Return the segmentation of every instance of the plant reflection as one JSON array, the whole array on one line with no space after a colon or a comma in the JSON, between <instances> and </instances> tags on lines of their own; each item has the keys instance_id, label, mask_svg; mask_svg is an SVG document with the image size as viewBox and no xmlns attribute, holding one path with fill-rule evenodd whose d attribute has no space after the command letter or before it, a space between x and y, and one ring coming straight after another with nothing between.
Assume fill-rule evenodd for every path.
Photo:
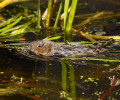
<instances>
[{"instance_id":1,"label":"plant reflection","mask_svg":"<svg viewBox=\"0 0 120 100\"><path fill-rule=\"evenodd\" d=\"M75 89L75 80L74 80L74 66L71 64L70 63L63 63L62 61L61 64L62 65L62 89L64 90L61 93L62 96L60 96L68 99L69 98L69 99L72 98L72 100L76 100L76 89ZM68 90L67 90L67 86L69 86L67 85L67 72L69 73L69 82L70 82L70 93L67 92ZM69 68L69 72L67 71L67 66L66 65L68 65L68 68ZM67 93L68 93L68 94ZM69 94L69 95L68 95Z\"/></svg>"}]
</instances>

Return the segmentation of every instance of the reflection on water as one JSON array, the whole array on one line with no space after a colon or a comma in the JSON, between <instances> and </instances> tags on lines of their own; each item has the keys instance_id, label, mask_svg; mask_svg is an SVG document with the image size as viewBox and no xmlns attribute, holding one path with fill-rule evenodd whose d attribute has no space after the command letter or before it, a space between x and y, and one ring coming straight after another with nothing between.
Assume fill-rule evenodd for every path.
<instances>
[{"instance_id":1,"label":"reflection on water","mask_svg":"<svg viewBox=\"0 0 120 100\"><path fill-rule=\"evenodd\" d=\"M99 60L98 61L92 60L76 60L69 62L64 60L64 62L60 61L43 61L41 60L37 61L33 61L28 59L22 58L20 58L14 55L7 57L7 55L3 57L1 55L0 60L0 100L30 100L96 100L101 98L101 96L105 98L105 100L110 99L115 99L119 98L119 66L120 62L114 62ZM117 82L116 85L112 83ZM113 74L115 78L114 80L113 78Z\"/></svg>"}]
</instances>

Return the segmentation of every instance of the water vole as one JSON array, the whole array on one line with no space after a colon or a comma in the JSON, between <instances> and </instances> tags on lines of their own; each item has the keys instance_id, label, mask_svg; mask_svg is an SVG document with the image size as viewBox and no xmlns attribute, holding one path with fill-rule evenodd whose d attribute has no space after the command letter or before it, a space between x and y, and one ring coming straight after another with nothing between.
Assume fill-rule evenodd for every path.
<instances>
[{"instance_id":1,"label":"water vole","mask_svg":"<svg viewBox=\"0 0 120 100\"><path fill-rule=\"evenodd\" d=\"M49 56L68 56L73 57L77 55L82 56L86 56L95 55L99 53L100 52L96 51L96 48L88 46L78 46L72 45L58 44L54 42L50 41L42 40L37 40L39 41L35 41L31 43L28 47L28 50L38 55Z\"/></svg>"}]
</instances>

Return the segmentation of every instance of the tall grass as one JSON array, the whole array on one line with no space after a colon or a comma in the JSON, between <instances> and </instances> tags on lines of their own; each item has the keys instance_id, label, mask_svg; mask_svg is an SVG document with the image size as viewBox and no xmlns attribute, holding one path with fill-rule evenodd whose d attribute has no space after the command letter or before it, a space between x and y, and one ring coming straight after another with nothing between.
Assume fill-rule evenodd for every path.
<instances>
[{"instance_id":1,"label":"tall grass","mask_svg":"<svg viewBox=\"0 0 120 100\"><path fill-rule=\"evenodd\" d=\"M51 9L52 5L51 7L52 3L53 0L48 0L48 8L47 15L46 24L46 28L48 28L50 23L51 11Z\"/></svg>"},{"instance_id":2,"label":"tall grass","mask_svg":"<svg viewBox=\"0 0 120 100\"><path fill-rule=\"evenodd\" d=\"M6 21L6 23L3 22L3 24L0 25L3 26L4 25L4 27L0 27L1 29L0 29L0 38L7 38L12 36L15 36L26 32L26 28L33 22L30 21L26 23L21 25L17 25L24 18L21 16L19 17L18 15L13 18L8 19L8 21ZM8 22L10 22L11 21L12 23L10 23L8 24ZM13 21L13 22L12 21Z\"/></svg>"},{"instance_id":3,"label":"tall grass","mask_svg":"<svg viewBox=\"0 0 120 100\"><path fill-rule=\"evenodd\" d=\"M17 24L21 19L22 21L22 16L21 16L17 19L15 19L17 20L12 23L1 29L0 28L0 32L7 30L7 29L12 27Z\"/></svg>"},{"instance_id":4,"label":"tall grass","mask_svg":"<svg viewBox=\"0 0 120 100\"><path fill-rule=\"evenodd\" d=\"M61 0L60 6L58 12L54 26L54 28L57 28L58 21L61 13L64 1L65 0Z\"/></svg>"},{"instance_id":5,"label":"tall grass","mask_svg":"<svg viewBox=\"0 0 120 100\"><path fill-rule=\"evenodd\" d=\"M69 8L70 1L71 0L61 0L60 6L58 12L55 23L54 24L54 28L57 28L57 26L60 15L63 5L64 2L64 31L65 29L67 33L68 32L71 30L72 24L74 17L75 12L77 4L77 0L72 0L71 7ZM46 21L46 26L45 24L46 28L48 28L50 23L50 19L52 12L54 6L52 5L57 1L52 0L48 0L48 7ZM40 26L40 24L38 20L38 26ZM38 3L38 8L40 6ZM72 9L70 10L70 14L69 12L69 9ZM37 12L40 13L40 11ZM39 19L39 15L38 18Z\"/></svg>"},{"instance_id":6,"label":"tall grass","mask_svg":"<svg viewBox=\"0 0 120 100\"><path fill-rule=\"evenodd\" d=\"M66 29L66 26L68 15L69 4L70 0L65 0L64 9L64 29Z\"/></svg>"},{"instance_id":7,"label":"tall grass","mask_svg":"<svg viewBox=\"0 0 120 100\"><path fill-rule=\"evenodd\" d=\"M64 3L64 30L68 31L67 32L71 30L72 24L74 17L75 12L77 3L77 0L72 0L71 8L70 13L68 12L69 8L70 0L61 0L60 6L58 12L54 26L55 29L57 26L61 11L62 11L63 5ZM56 1L54 0L48 0L48 7L46 21L45 27L48 28L49 28L50 20L53 8ZM40 0L38 0L37 11L37 27L40 28L41 26L40 27L41 21L42 18L41 17L40 4ZM10 20L10 22L14 22L1 29L0 30L1 33L5 33L6 32L2 32L5 30L12 27L18 23L22 18L22 17L19 18L18 19L14 21ZM2 23L2 25L0 27L4 26L4 23ZM18 27L17 27L18 29L20 28Z\"/></svg>"},{"instance_id":8,"label":"tall grass","mask_svg":"<svg viewBox=\"0 0 120 100\"><path fill-rule=\"evenodd\" d=\"M40 0L38 0L37 13L37 27L40 28L41 17L40 4Z\"/></svg>"},{"instance_id":9,"label":"tall grass","mask_svg":"<svg viewBox=\"0 0 120 100\"><path fill-rule=\"evenodd\" d=\"M74 17L77 4L77 0L72 0L71 8L70 11L67 23L65 31L66 30L68 33L71 29Z\"/></svg>"},{"instance_id":10,"label":"tall grass","mask_svg":"<svg viewBox=\"0 0 120 100\"><path fill-rule=\"evenodd\" d=\"M70 1L69 0L65 0L64 9L64 31L65 29L64 37L64 41L66 44L68 40L70 43L71 39L71 36L69 31L71 30L72 24L74 17L75 12L77 4L77 0L72 0L72 3L70 8L69 9L69 5ZM69 12L70 9L70 13Z\"/></svg>"}]
</instances>

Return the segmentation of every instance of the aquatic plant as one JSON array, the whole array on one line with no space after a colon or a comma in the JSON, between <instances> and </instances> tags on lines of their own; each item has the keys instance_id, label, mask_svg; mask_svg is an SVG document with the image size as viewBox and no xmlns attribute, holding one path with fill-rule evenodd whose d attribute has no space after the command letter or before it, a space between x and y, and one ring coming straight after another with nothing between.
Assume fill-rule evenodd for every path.
<instances>
[{"instance_id":1,"label":"aquatic plant","mask_svg":"<svg viewBox=\"0 0 120 100\"><path fill-rule=\"evenodd\" d=\"M49 36L51 37L47 37L42 40L56 40L61 38L61 36L57 36L53 37Z\"/></svg>"},{"instance_id":2,"label":"aquatic plant","mask_svg":"<svg viewBox=\"0 0 120 100\"><path fill-rule=\"evenodd\" d=\"M64 15L64 24L62 28L65 30L64 33L64 42L68 41L72 41L71 40L70 36L71 37L69 32L70 30L74 31L74 32L79 34L79 36L81 36L93 42L97 40L94 39L108 39L112 38L113 39L120 40L120 37L118 36L100 36L91 34L87 34L83 32L76 29L75 28L77 28L82 27L90 22L94 20L99 19L100 16L105 14L107 13L105 12L98 12L93 15L82 22L78 24L73 26L74 28L70 28L72 27L72 25L74 18L76 8L77 4L77 0L61 0L60 2L60 6L58 10L58 13L57 13L55 22L53 27L51 28L57 29L57 25L59 20L62 9L64 9L64 14L61 15ZM16 16L9 19L5 22L0 23L0 35L2 38L6 36L7 38L9 34L11 36L16 35L22 33L24 33L28 25L29 26L30 23L32 23L32 20L28 22L27 21L25 25L24 22L23 25L16 25L23 19L20 14L16 15ZM56 0L48 0L48 7L45 12L46 13L46 17L43 18L47 20L46 21L45 25L42 25L44 26L47 28L48 28L52 27L50 25L50 19L51 19L54 6L56 4ZM40 30L42 27L43 26L41 25L40 25L42 21L41 19L43 19L41 15L40 2L40 0L38 0L37 10L36 15L38 16L34 17L34 22L38 24L36 24L37 28L40 28L37 30L38 34ZM22 16L25 17L31 16L29 15L27 16ZM111 14L110 12L106 12L109 14ZM69 5L70 3L71 1L71 5ZM37 29L32 29L34 30L36 30ZM26 28L25 28L24 26L26 26ZM29 30L30 32L31 30L31 29ZM18 0L21 1L23 0ZM19 16L20 18L17 17ZM6 1L8 0L4 0Z\"/></svg>"},{"instance_id":3,"label":"aquatic plant","mask_svg":"<svg viewBox=\"0 0 120 100\"><path fill-rule=\"evenodd\" d=\"M51 9L52 5L52 0L48 0L48 8L47 12L46 25L47 29L48 28L50 23L51 11L52 7Z\"/></svg>"},{"instance_id":4,"label":"aquatic plant","mask_svg":"<svg viewBox=\"0 0 120 100\"><path fill-rule=\"evenodd\" d=\"M72 24L74 17L77 4L77 0L72 0L72 2L69 15L67 23L65 30L68 32L71 30Z\"/></svg>"},{"instance_id":5,"label":"aquatic plant","mask_svg":"<svg viewBox=\"0 0 120 100\"><path fill-rule=\"evenodd\" d=\"M12 23L1 29L0 28L0 32L4 31L9 28L10 28L18 23L22 18L22 16L20 17L15 21Z\"/></svg>"},{"instance_id":6,"label":"aquatic plant","mask_svg":"<svg viewBox=\"0 0 120 100\"><path fill-rule=\"evenodd\" d=\"M57 28L58 21L61 13L61 11L63 8L63 4L64 4L64 28L66 31L70 31L71 29L72 23L74 16L75 11L77 3L77 0L73 0L70 8L69 6L70 0L65 0L65 5L64 2L64 0L61 0L59 9L57 15L56 20L54 24L54 28ZM56 0L48 0L48 7L45 12L46 14L46 16L43 16L46 18L42 18L41 14L40 5L40 0L38 0L37 11L36 16L37 14L37 21L36 19L37 25L36 25L39 29L41 26L40 24L42 20L40 19L46 19L45 27L48 28L50 27L50 18L51 18L54 6L54 5L56 2ZM11 28L18 23L21 19L21 16L20 19L17 20L11 24L7 26L2 29L1 30L0 32L3 32L1 31L7 29L11 27ZM6 0L0 4L2 7L3 3L8 2L8 0L7 0ZM10 0L11 3L15 1L13 0L14 1ZM13 29L19 29L17 28L19 27L15 28ZM25 1L23 0L18 0L21 1ZM69 9L70 10L70 14L69 11ZM69 18L68 16L69 14ZM71 11L70 9L71 8Z\"/></svg>"},{"instance_id":7,"label":"aquatic plant","mask_svg":"<svg viewBox=\"0 0 120 100\"><path fill-rule=\"evenodd\" d=\"M0 30L0 38L7 38L12 36L16 36L17 35L25 32L25 29L33 22L28 22L24 24L20 25L17 25L23 18L20 14L16 16L7 20L7 21L0 24L1 29Z\"/></svg>"},{"instance_id":8,"label":"aquatic plant","mask_svg":"<svg viewBox=\"0 0 120 100\"><path fill-rule=\"evenodd\" d=\"M61 0L60 6L58 12L54 26L55 30L57 27L57 26L59 19L62 9L64 1L65 0Z\"/></svg>"},{"instance_id":9,"label":"aquatic plant","mask_svg":"<svg viewBox=\"0 0 120 100\"><path fill-rule=\"evenodd\" d=\"M69 5L70 0L65 0L64 9L64 29L66 29L66 25L68 17L68 13Z\"/></svg>"},{"instance_id":10,"label":"aquatic plant","mask_svg":"<svg viewBox=\"0 0 120 100\"><path fill-rule=\"evenodd\" d=\"M40 4L40 0L38 0L37 13L37 27L40 28L41 26L40 25L41 19L41 15Z\"/></svg>"}]
</instances>

